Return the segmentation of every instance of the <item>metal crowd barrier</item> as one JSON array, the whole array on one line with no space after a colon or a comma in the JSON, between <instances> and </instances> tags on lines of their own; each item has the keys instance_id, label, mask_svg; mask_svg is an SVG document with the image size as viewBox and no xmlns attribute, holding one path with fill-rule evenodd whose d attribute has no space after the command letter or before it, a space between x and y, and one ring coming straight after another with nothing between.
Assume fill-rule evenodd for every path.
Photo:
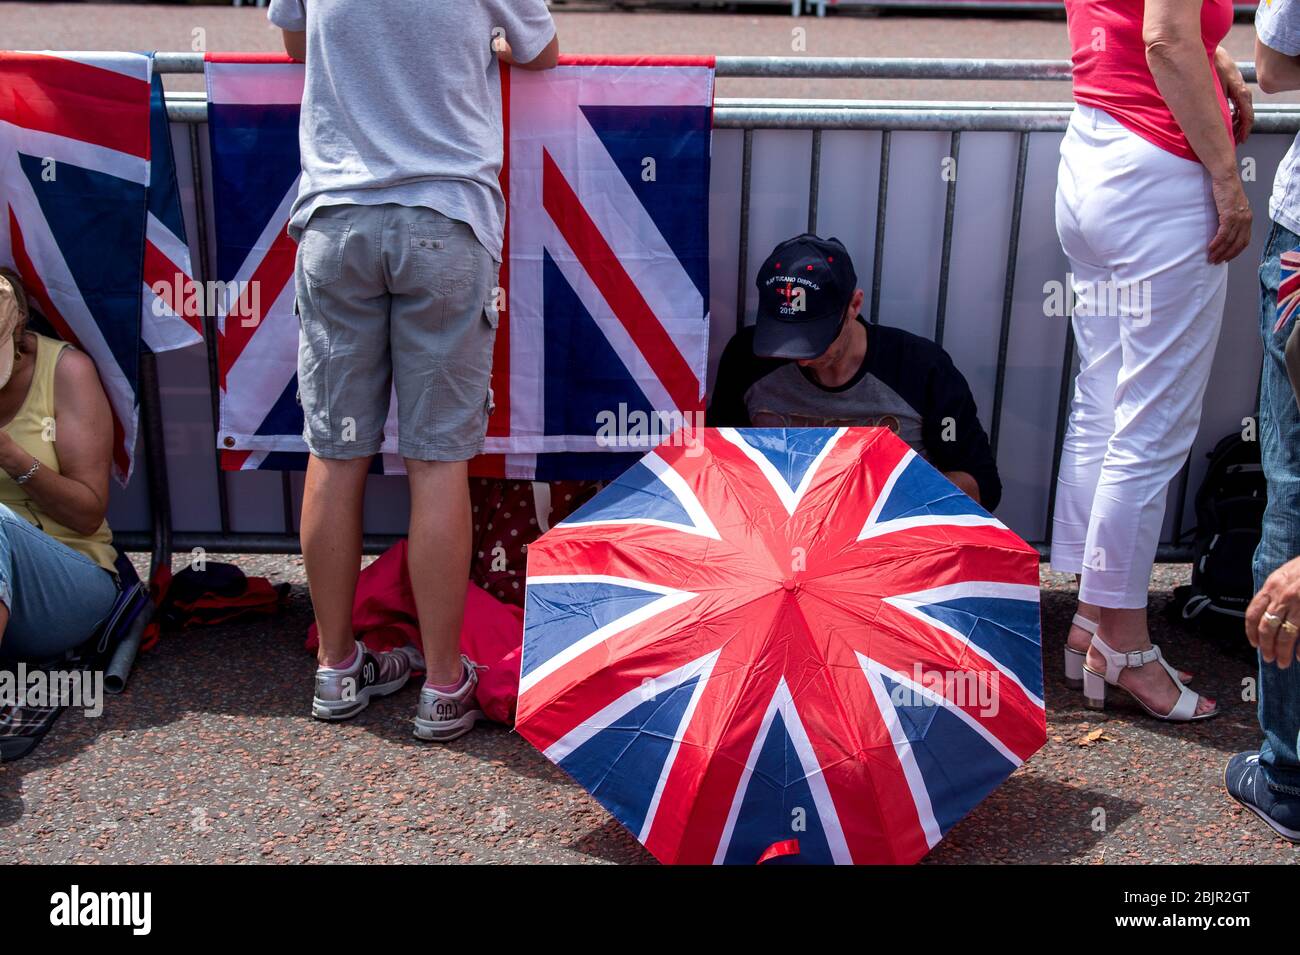
<instances>
[{"instance_id":1,"label":"metal crowd barrier","mask_svg":"<svg viewBox=\"0 0 1300 955\"><path fill-rule=\"evenodd\" d=\"M1068 102L991 103L968 101L925 102L720 98L715 102L714 193L729 202L732 188L738 193L735 227L735 280L721 293L713 265L714 339L746 324L755 240L752 225L756 135L808 135L807 220L789 224L816 232L826 201L823 152L829 136L865 133L879 136L878 151L870 158L878 164L873 228L869 319L879 322L891 178L909 170L891 166L896 134L947 133L946 154L955 164L960 158L964 138L985 133L1015 134L1014 175L1005 232L1006 254L1000 270L1000 307L987 427L996 453L1003 438L1017 274L1026 253L1021 240L1031 139L1040 134L1059 134L1066 128L1071 107ZM295 517L301 477L279 473L278 529L234 529L228 473L220 471L217 446L218 396L215 316L205 316L207 384L212 420L210 455L216 474L218 529L175 531L157 359L146 355L141 368L141 417L150 531L126 530L115 535L124 548L152 551L154 564L169 562L174 551L290 553L299 550ZM718 77L1021 80L1069 80L1067 61L996 60L718 57ZM187 142L194 201L191 236L197 281L210 275L210 229L204 158L207 106L203 93L168 93L167 104L176 139ZM1055 418L1046 504L1036 545L1045 556L1050 550L1051 513L1073 372L1073 340L1067 322L1049 383ZM944 184L932 336L941 345L951 330L954 223L960 195L956 174ZM1158 556L1164 560L1187 560L1185 517L1190 468L1185 466L1178 483L1173 513ZM1255 134L1290 134L1300 130L1300 106L1258 106ZM158 53L154 64L159 73L202 73L204 63L198 54ZM728 163L719 161L719 138L739 135L738 183L725 180ZM386 533L366 533L365 550L375 554L400 538L395 525ZM719 315L718 298L734 288L733 321ZM1270 183L1275 160L1259 163L1259 178ZM264 492L274 480L261 471L256 485ZM1257 340L1254 317L1241 333ZM1243 64L1243 73L1253 82L1253 64ZM1254 208L1264 209L1257 184ZM734 223L713 224L720 235ZM1241 257L1259 257L1256 244ZM975 139L976 148L987 151L988 141ZM725 341L710 344L715 358ZM1249 354L1237 357L1242 368L1249 364ZM1268 147L1280 153L1281 141Z\"/></svg>"}]
</instances>

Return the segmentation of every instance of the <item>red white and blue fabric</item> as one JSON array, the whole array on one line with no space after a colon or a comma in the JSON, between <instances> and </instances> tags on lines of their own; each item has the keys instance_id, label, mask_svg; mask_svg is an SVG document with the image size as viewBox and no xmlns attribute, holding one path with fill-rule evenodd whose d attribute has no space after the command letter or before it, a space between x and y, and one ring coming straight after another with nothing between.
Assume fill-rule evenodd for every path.
<instances>
[{"instance_id":1,"label":"red white and blue fabric","mask_svg":"<svg viewBox=\"0 0 1300 955\"><path fill-rule=\"evenodd\" d=\"M0 261L19 272L30 298L61 338L76 345L95 361L111 405L114 431L113 462L115 476L125 484L131 472L137 430L136 393L141 334L143 268L150 161L151 59L148 55L121 53L0 52L0 195L4 206L0 220Z\"/></svg>"},{"instance_id":2,"label":"red white and blue fabric","mask_svg":"<svg viewBox=\"0 0 1300 955\"><path fill-rule=\"evenodd\" d=\"M641 456L597 437L606 413L625 421L659 411L702 411L707 362L708 298L708 197L713 79L711 58L567 58L554 72L501 71L505 156L501 178L509 213L500 283L506 295L492 371L495 409L489 424L486 453L473 467L480 475L526 479L589 479L613 476ZM299 467L304 449L295 373L298 324L292 312L293 243L285 232L299 173L297 134L303 68L278 57L209 54L207 67L218 281L261 281L262 317L252 324L219 320L222 387L219 441L229 468ZM397 471L394 403L384 444L384 471Z\"/></svg>"},{"instance_id":3,"label":"red white and blue fabric","mask_svg":"<svg viewBox=\"0 0 1300 955\"><path fill-rule=\"evenodd\" d=\"M299 325L293 309L295 244L286 230L300 175L298 123L303 84L303 67L279 55L208 54L206 70L215 237L215 280L229 293L216 303L217 348L220 397L219 445L225 469L298 468L305 463L302 410L297 400L296 360ZM255 290L259 314L252 316Z\"/></svg>"},{"instance_id":4,"label":"red white and blue fabric","mask_svg":"<svg viewBox=\"0 0 1300 955\"><path fill-rule=\"evenodd\" d=\"M1277 295L1276 322L1273 330L1275 334L1282 330L1300 308L1300 248L1284 252L1280 256L1280 271L1279 286Z\"/></svg>"},{"instance_id":5,"label":"red white and blue fabric","mask_svg":"<svg viewBox=\"0 0 1300 955\"><path fill-rule=\"evenodd\" d=\"M660 861L679 863L910 863L924 856L950 828L1045 742L1036 552L948 481L887 429L707 429L693 442L666 442L533 544L529 551L518 731L598 798ZM988 699L970 689L981 680Z\"/></svg>"},{"instance_id":6,"label":"red white and blue fabric","mask_svg":"<svg viewBox=\"0 0 1300 955\"><path fill-rule=\"evenodd\" d=\"M566 57L554 72L503 71L503 109L507 139L502 179L509 210L502 286L508 307L498 333L493 376L495 408L489 424L485 453L503 455L500 472L509 477L596 479L616 476L650 445L616 450L597 434L602 415L644 421L658 412L698 413L703 409L708 347L708 198L713 91L713 59Z\"/></svg>"},{"instance_id":7,"label":"red white and blue fabric","mask_svg":"<svg viewBox=\"0 0 1300 955\"><path fill-rule=\"evenodd\" d=\"M142 332L145 346L155 354L203 342L202 322L205 299L195 281L185 225L161 77L153 75L151 86L150 114L151 136L150 180L147 195L147 217L143 275L144 282Z\"/></svg>"}]
</instances>

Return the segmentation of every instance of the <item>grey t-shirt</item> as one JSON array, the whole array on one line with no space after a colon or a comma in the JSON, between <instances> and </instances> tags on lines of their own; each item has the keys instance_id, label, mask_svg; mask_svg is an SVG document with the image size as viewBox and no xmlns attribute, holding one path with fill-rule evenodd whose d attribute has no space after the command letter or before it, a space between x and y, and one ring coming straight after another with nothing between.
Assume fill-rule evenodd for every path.
<instances>
[{"instance_id":1,"label":"grey t-shirt","mask_svg":"<svg viewBox=\"0 0 1300 955\"><path fill-rule=\"evenodd\" d=\"M491 46L494 30L503 32L518 62L535 60L556 32L544 0L270 0L269 21L286 30L307 32L307 61L300 127L302 177L289 228L296 239L316 208L330 204L395 204L430 208L470 225L483 246L500 262L506 209L498 180L503 152L499 69Z\"/></svg>"},{"instance_id":2,"label":"grey t-shirt","mask_svg":"<svg viewBox=\"0 0 1300 955\"><path fill-rule=\"evenodd\" d=\"M751 426L761 428L854 427L887 427L924 456L925 452L922 415L896 391L877 376L869 373L856 376L840 388L826 388L813 384L796 362L789 362L753 382L744 394Z\"/></svg>"},{"instance_id":3,"label":"grey t-shirt","mask_svg":"<svg viewBox=\"0 0 1300 955\"><path fill-rule=\"evenodd\" d=\"M992 512L1002 497L996 462L968 384L945 352L933 342L897 328L869 324L859 317L867 331L868 351L858 371L841 386L824 386L792 360L757 357L754 353L754 325L736 334L723 351L705 421L711 427L888 427L941 471L967 471L978 481L982 505Z\"/></svg>"},{"instance_id":4,"label":"grey t-shirt","mask_svg":"<svg viewBox=\"0 0 1300 955\"><path fill-rule=\"evenodd\" d=\"M1268 47L1280 53L1290 56L1300 55L1300 0L1272 0L1272 3L1260 3L1257 9L1255 24L1259 39ZM1281 162L1276 173L1269 206L1270 218L1292 232L1300 233L1300 136L1298 136Z\"/></svg>"}]
</instances>

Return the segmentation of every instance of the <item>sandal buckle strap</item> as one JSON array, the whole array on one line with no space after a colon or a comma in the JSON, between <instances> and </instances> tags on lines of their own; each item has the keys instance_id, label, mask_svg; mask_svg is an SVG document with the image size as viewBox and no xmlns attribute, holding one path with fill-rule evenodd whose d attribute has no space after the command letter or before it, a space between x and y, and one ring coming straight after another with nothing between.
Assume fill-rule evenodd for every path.
<instances>
[{"instance_id":1,"label":"sandal buckle strap","mask_svg":"<svg viewBox=\"0 0 1300 955\"><path fill-rule=\"evenodd\" d=\"M1144 651L1129 651L1124 654L1124 666L1127 668L1139 668L1159 658L1159 651L1154 647L1152 647Z\"/></svg>"}]
</instances>

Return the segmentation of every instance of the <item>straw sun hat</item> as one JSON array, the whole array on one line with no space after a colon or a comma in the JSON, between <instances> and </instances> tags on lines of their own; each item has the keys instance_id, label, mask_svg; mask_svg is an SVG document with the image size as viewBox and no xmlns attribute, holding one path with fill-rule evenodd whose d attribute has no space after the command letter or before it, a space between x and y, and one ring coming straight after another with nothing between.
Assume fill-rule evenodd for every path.
<instances>
[{"instance_id":1,"label":"straw sun hat","mask_svg":"<svg viewBox=\"0 0 1300 955\"><path fill-rule=\"evenodd\" d=\"M20 278L11 269L0 269L0 388L7 384L12 374L15 357L15 335L26 323L28 315L28 306Z\"/></svg>"},{"instance_id":2,"label":"straw sun hat","mask_svg":"<svg viewBox=\"0 0 1300 955\"><path fill-rule=\"evenodd\" d=\"M27 322L27 296L22 287L22 279L11 269L0 269L0 389L8 384L13 372L14 348L14 338Z\"/></svg>"}]
</instances>

